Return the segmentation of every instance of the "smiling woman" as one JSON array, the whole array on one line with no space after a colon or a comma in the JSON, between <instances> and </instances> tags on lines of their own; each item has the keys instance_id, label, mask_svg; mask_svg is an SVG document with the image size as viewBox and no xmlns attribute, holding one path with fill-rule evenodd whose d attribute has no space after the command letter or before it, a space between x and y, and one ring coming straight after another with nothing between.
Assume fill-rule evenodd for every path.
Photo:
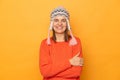
<instances>
[{"instance_id":1,"label":"smiling woman","mask_svg":"<svg viewBox=\"0 0 120 80\"><path fill-rule=\"evenodd\" d=\"M53 34L54 36L53 37L54 41L60 42L58 41L62 40L60 41L64 41L64 40L65 37L65 41L68 41L68 37L69 39L67 32L68 32L66 20L64 16L61 16L59 15L54 18L53 27ZM62 35L63 33L63 36L60 36L64 39L61 39L59 37L59 35ZM55 37L55 35L56 35L56 36ZM56 37L57 37L57 38L56 39Z\"/></svg>"},{"instance_id":2,"label":"smiling woman","mask_svg":"<svg viewBox=\"0 0 120 80\"><path fill-rule=\"evenodd\" d=\"M66 20L64 16L56 16L54 19L53 27L54 25L53 30L55 30L56 33L60 34L64 34L64 32L66 29Z\"/></svg>"},{"instance_id":3,"label":"smiling woman","mask_svg":"<svg viewBox=\"0 0 120 80\"><path fill-rule=\"evenodd\" d=\"M40 50L40 56L39 60L40 64L40 71L42 75L44 80L79 80L83 64L82 51L81 42L79 38L78 37L74 37L72 34L69 23L69 13L63 7L59 7L55 9L54 9L51 14L51 21L48 36L48 38L43 40L41 43ZM53 32L53 36L51 38L50 35L50 30L54 31ZM70 34L69 36L68 32L69 30Z\"/></svg>"}]
</instances>

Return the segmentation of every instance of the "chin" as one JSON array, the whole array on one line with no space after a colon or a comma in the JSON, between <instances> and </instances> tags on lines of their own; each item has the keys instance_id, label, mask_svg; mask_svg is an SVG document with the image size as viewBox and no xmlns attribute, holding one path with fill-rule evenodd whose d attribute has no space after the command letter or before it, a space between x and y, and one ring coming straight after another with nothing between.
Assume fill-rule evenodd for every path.
<instances>
[{"instance_id":1,"label":"chin","mask_svg":"<svg viewBox=\"0 0 120 80\"><path fill-rule=\"evenodd\" d=\"M64 34L64 32L55 32L58 34Z\"/></svg>"},{"instance_id":2,"label":"chin","mask_svg":"<svg viewBox=\"0 0 120 80\"><path fill-rule=\"evenodd\" d=\"M60 32L55 32L58 34L64 34L64 31L58 31Z\"/></svg>"}]
</instances>

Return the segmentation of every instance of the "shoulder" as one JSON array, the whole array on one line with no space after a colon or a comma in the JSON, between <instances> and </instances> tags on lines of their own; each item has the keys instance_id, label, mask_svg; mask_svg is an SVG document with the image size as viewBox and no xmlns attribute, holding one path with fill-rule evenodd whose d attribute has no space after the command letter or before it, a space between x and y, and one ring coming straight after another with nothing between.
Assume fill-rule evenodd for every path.
<instances>
[{"instance_id":1,"label":"shoulder","mask_svg":"<svg viewBox=\"0 0 120 80\"><path fill-rule=\"evenodd\" d=\"M47 45L48 46L47 42L47 38L46 38L41 41L41 45ZM50 41L52 44L53 42L52 37L51 36Z\"/></svg>"},{"instance_id":2,"label":"shoulder","mask_svg":"<svg viewBox=\"0 0 120 80\"><path fill-rule=\"evenodd\" d=\"M78 37L74 36L77 42L76 46L81 46L82 44L81 43L81 39Z\"/></svg>"},{"instance_id":3,"label":"shoulder","mask_svg":"<svg viewBox=\"0 0 120 80\"><path fill-rule=\"evenodd\" d=\"M81 39L78 37L74 36L78 43L81 43Z\"/></svg>"},{"instance_id":4,"label":"shoulder","mask_svg":"<svg viewBox=\"0 0 120 80\"><path fill-rule=\"evenodd\" d=\"M41 43L46 43L47 39L48 38L46 38L42 40Z\"/></svg>"},{"instance_id":5,"label":"shoulder","mask_svg":"<svg viewBox=\"0 0 120 80\"><path fill-rule=\"evenodd\" d=\"M40 45L41 47L46 46L47 46L47 38L43 39L42 38Z\"/></svg>"}]
</instances>

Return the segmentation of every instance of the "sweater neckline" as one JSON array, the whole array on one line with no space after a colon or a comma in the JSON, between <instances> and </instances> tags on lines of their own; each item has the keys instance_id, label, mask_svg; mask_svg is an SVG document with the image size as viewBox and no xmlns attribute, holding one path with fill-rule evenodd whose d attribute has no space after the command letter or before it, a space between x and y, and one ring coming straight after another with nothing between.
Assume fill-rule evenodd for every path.
<instances>
[{"instance_id":1,"label":"sweater neckline","mask_svg":"<svg viewBox=\"0 0 120 80\"><path fill-rule=\"evenodd\" d=\"M67 43L65 41L61 41L59 42L55 42L58 43Z\"/></svg>"}]
</instances>

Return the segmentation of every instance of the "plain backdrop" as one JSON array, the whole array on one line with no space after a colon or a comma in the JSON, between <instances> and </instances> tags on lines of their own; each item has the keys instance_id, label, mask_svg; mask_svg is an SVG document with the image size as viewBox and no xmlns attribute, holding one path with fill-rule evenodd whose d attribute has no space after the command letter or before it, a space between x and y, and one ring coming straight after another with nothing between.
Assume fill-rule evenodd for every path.
<instances>
[{"instance_id":1,"label":"plain backdrop","mask_svg":"<svg viewBox=\"0 0 120 80\"><path fill-rule=\"evenodd\" d=\"M118 0L0 0L0 80L42 80L42 77L39 71L39 49L41 41L47 37L47 33L50 21L50 13L55 7L62 6L66 8L69 11L70 15L70 24L72 28L73 34L77 36L81 39L82 45L83 54L85 63L84 64L83 70L81 76L81 80L120 80L120 1Z\"/></svg>"}]
</instances>

